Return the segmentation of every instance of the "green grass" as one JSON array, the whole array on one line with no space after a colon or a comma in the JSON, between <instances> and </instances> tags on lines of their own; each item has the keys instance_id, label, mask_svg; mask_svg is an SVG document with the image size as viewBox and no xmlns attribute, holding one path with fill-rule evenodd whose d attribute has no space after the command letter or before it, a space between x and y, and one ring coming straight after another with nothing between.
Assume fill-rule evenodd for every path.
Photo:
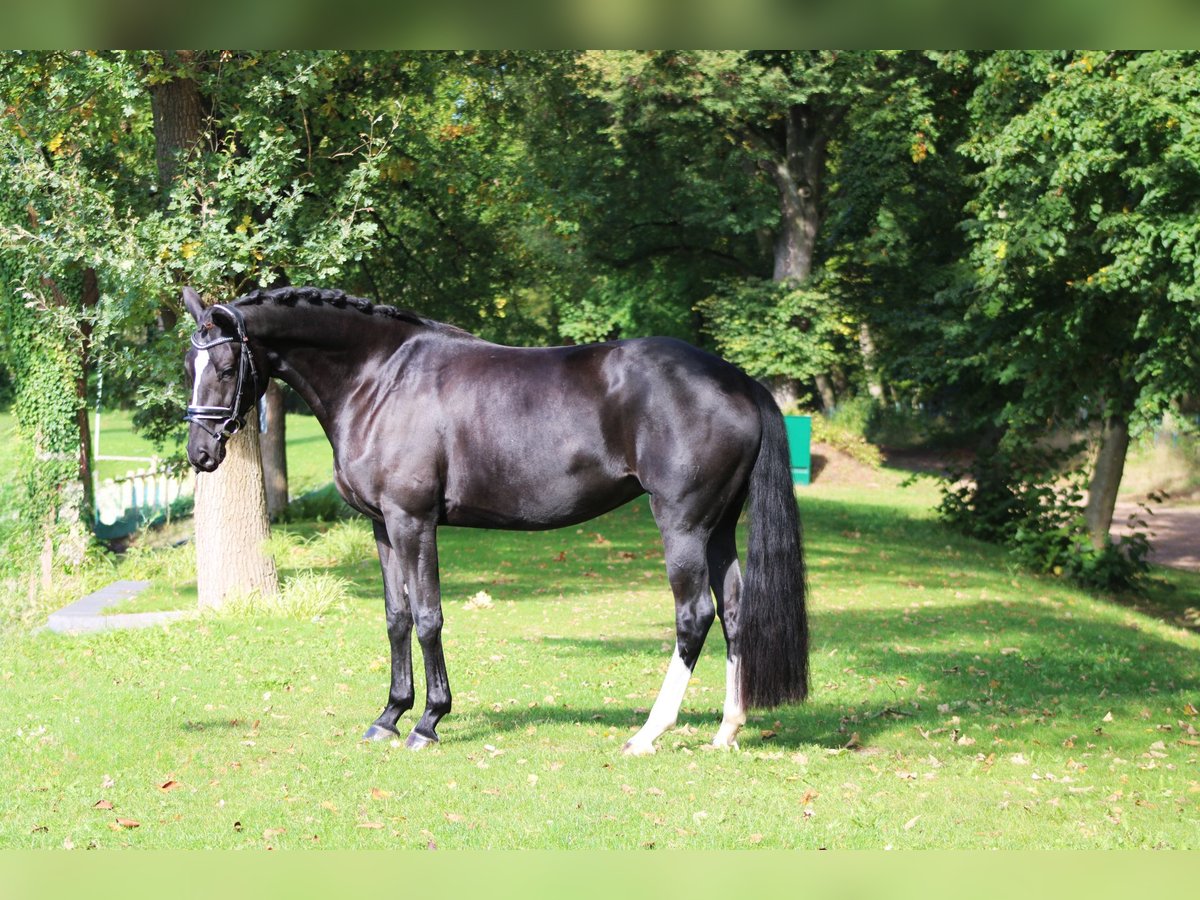
<instances>
[{"instance_id":1,"label":"green grass","mask_svg":"<svg viewBox=\"0 0 1200 900\"><path fill-rule=\"evenodd\" d=\"M20 847L264 848L583 847L640 848L1196 847L1200 773L1200 637L1130 609L1012 569L1001 551L948 534L931 519L929 485L900 490L886 471L871 487L814 486L800 493L811 577L813 696L806 705L753 714L736 753L705 750L718 722L724 689L720 630L711 633L676 729L664 735L654 758L624 758L620 746L643 720L662 679L673 640L673 613L657 534L644 499L578 529L529 534L444 529L441 536L446 651L456 707L440 728L443 744L414 754L394 745L357 742L386 697L388 659L377 566L365 522L295 525L272 540L286 576L322 571L346 581L344 599L316 619L204 617L167 628L68 638L47 633L9 636L0 668L0 790L5 798L0 847ZM129 574L153 574L186 604L184 550L129 561ZM1200 578L1179 574L1174 590L1200 594ZM466 602L481 589L494 598L491 608L471 609Z\"/></svg>"}]
</instances>

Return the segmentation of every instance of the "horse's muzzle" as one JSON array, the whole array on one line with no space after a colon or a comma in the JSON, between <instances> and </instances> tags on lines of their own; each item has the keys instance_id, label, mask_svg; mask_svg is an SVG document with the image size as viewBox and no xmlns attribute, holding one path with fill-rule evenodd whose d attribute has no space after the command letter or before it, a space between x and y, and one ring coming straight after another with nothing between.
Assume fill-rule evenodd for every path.
<instances>
[{"instance_id":1,"label":"horse's muzzle","mask_svg":"<svg viewBox=\"0 0 1200 900\"><path fill-rule=\"evenodd\" d=\"M223 442L218 444L212 453L207 449L200 449L190 450L188 454L190 463L197 472L209 473L215 471L225 457L225 447Z\"/></svg>"}]
</instances>

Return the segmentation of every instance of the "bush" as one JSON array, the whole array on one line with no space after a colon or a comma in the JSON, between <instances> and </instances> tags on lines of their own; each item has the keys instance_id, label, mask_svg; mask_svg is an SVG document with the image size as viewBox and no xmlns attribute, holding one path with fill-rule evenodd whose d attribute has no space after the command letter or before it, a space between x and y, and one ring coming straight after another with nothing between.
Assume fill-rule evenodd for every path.
<instances>
[{"instance_id":1,"label":"bush","mask_svg":"<svg viewBox=\"0 0 1200 900\"><path fill-rule=\"evenodd\" d=\"M865 465L876 468L882 465L882 454L878 447L869 442L863 434L840 420L829 418L819 413L812 415L812 441L833 447Z\"/></svg>"},{"instance_id":2,"label":"bush","mask_svg":"<svg viewBox=\"0 0 1200 900\"><path fill-rule=\"evenodd\" d=\"M291 501L278 517L278 521L285 523L307 521L332 522L357 516L357 512L347 505L333 485L329 484L322 488L310 492Z\"/></svg>"},{"instance_id":3,"label":"bush","mask_svg":"<svg viewBox=\"0 0 1200 900\"><path fill-rule=\"evenodd\" d=\"M1099 550L1092 545L1082 511L1086 477L1079 468L1062 471L1066 460L1076 456L1074 447L1056 451L1024 449L1017 454L1001 451L978 457L969 470L950 474L938 511L943 521L959 532L976 538L1006 545L1019 565L1036 572L1064 577L1086 588L1110 591L1129 589L1148 571L1149 540L1144 532L1138 530L1118 543L1107 540Z\"/></svg>"}]
</instances>

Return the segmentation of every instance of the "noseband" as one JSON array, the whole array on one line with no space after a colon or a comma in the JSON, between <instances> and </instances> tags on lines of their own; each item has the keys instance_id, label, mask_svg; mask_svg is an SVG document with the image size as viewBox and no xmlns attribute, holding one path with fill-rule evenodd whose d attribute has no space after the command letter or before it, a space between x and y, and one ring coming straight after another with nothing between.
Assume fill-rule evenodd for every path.
<instances>
[{"instance_id":1,"label":"noseband","mask_svg":"<svg viewBox=\"0 0 1200 900\"><path fill-rule=\"evenodd\" d=\"M236 308L225 305L213 306L213 310L222 310L234 323L237 335L219 337L206 341L198 329L191 337L191 345L198 350L208 350L221 344L232 343L241 344L235 393L231 403L228 407L214 406L188 406L183 420L196 425L222 443L245 426L245 416L238 413L243 401L243 392L248 381L252 389L257 392L257 374L245 327L244 317ZM214 427L208 423L217 423Z\"/></svg>"}]
</instances>

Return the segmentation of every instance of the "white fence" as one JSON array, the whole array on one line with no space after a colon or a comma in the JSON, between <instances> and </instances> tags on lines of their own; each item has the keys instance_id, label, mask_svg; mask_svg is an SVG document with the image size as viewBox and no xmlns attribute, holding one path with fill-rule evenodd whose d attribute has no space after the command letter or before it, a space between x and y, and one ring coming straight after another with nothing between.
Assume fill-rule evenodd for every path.
<instances>
[{"instance_id":1,"label":"white fence","mask_svg":"<svg viewBox=\"0 0 1200 900\"><path fill-rule=\"evenodd\" d=\"M170 467L152 459L148 468L128 472L123 476L98 483L95 488L96 531L117 534L130 533L138 527L163 515L169 518L171 506L177 499L194 494L195 476L188 467Z\"/></svg>"}]
</instances>

